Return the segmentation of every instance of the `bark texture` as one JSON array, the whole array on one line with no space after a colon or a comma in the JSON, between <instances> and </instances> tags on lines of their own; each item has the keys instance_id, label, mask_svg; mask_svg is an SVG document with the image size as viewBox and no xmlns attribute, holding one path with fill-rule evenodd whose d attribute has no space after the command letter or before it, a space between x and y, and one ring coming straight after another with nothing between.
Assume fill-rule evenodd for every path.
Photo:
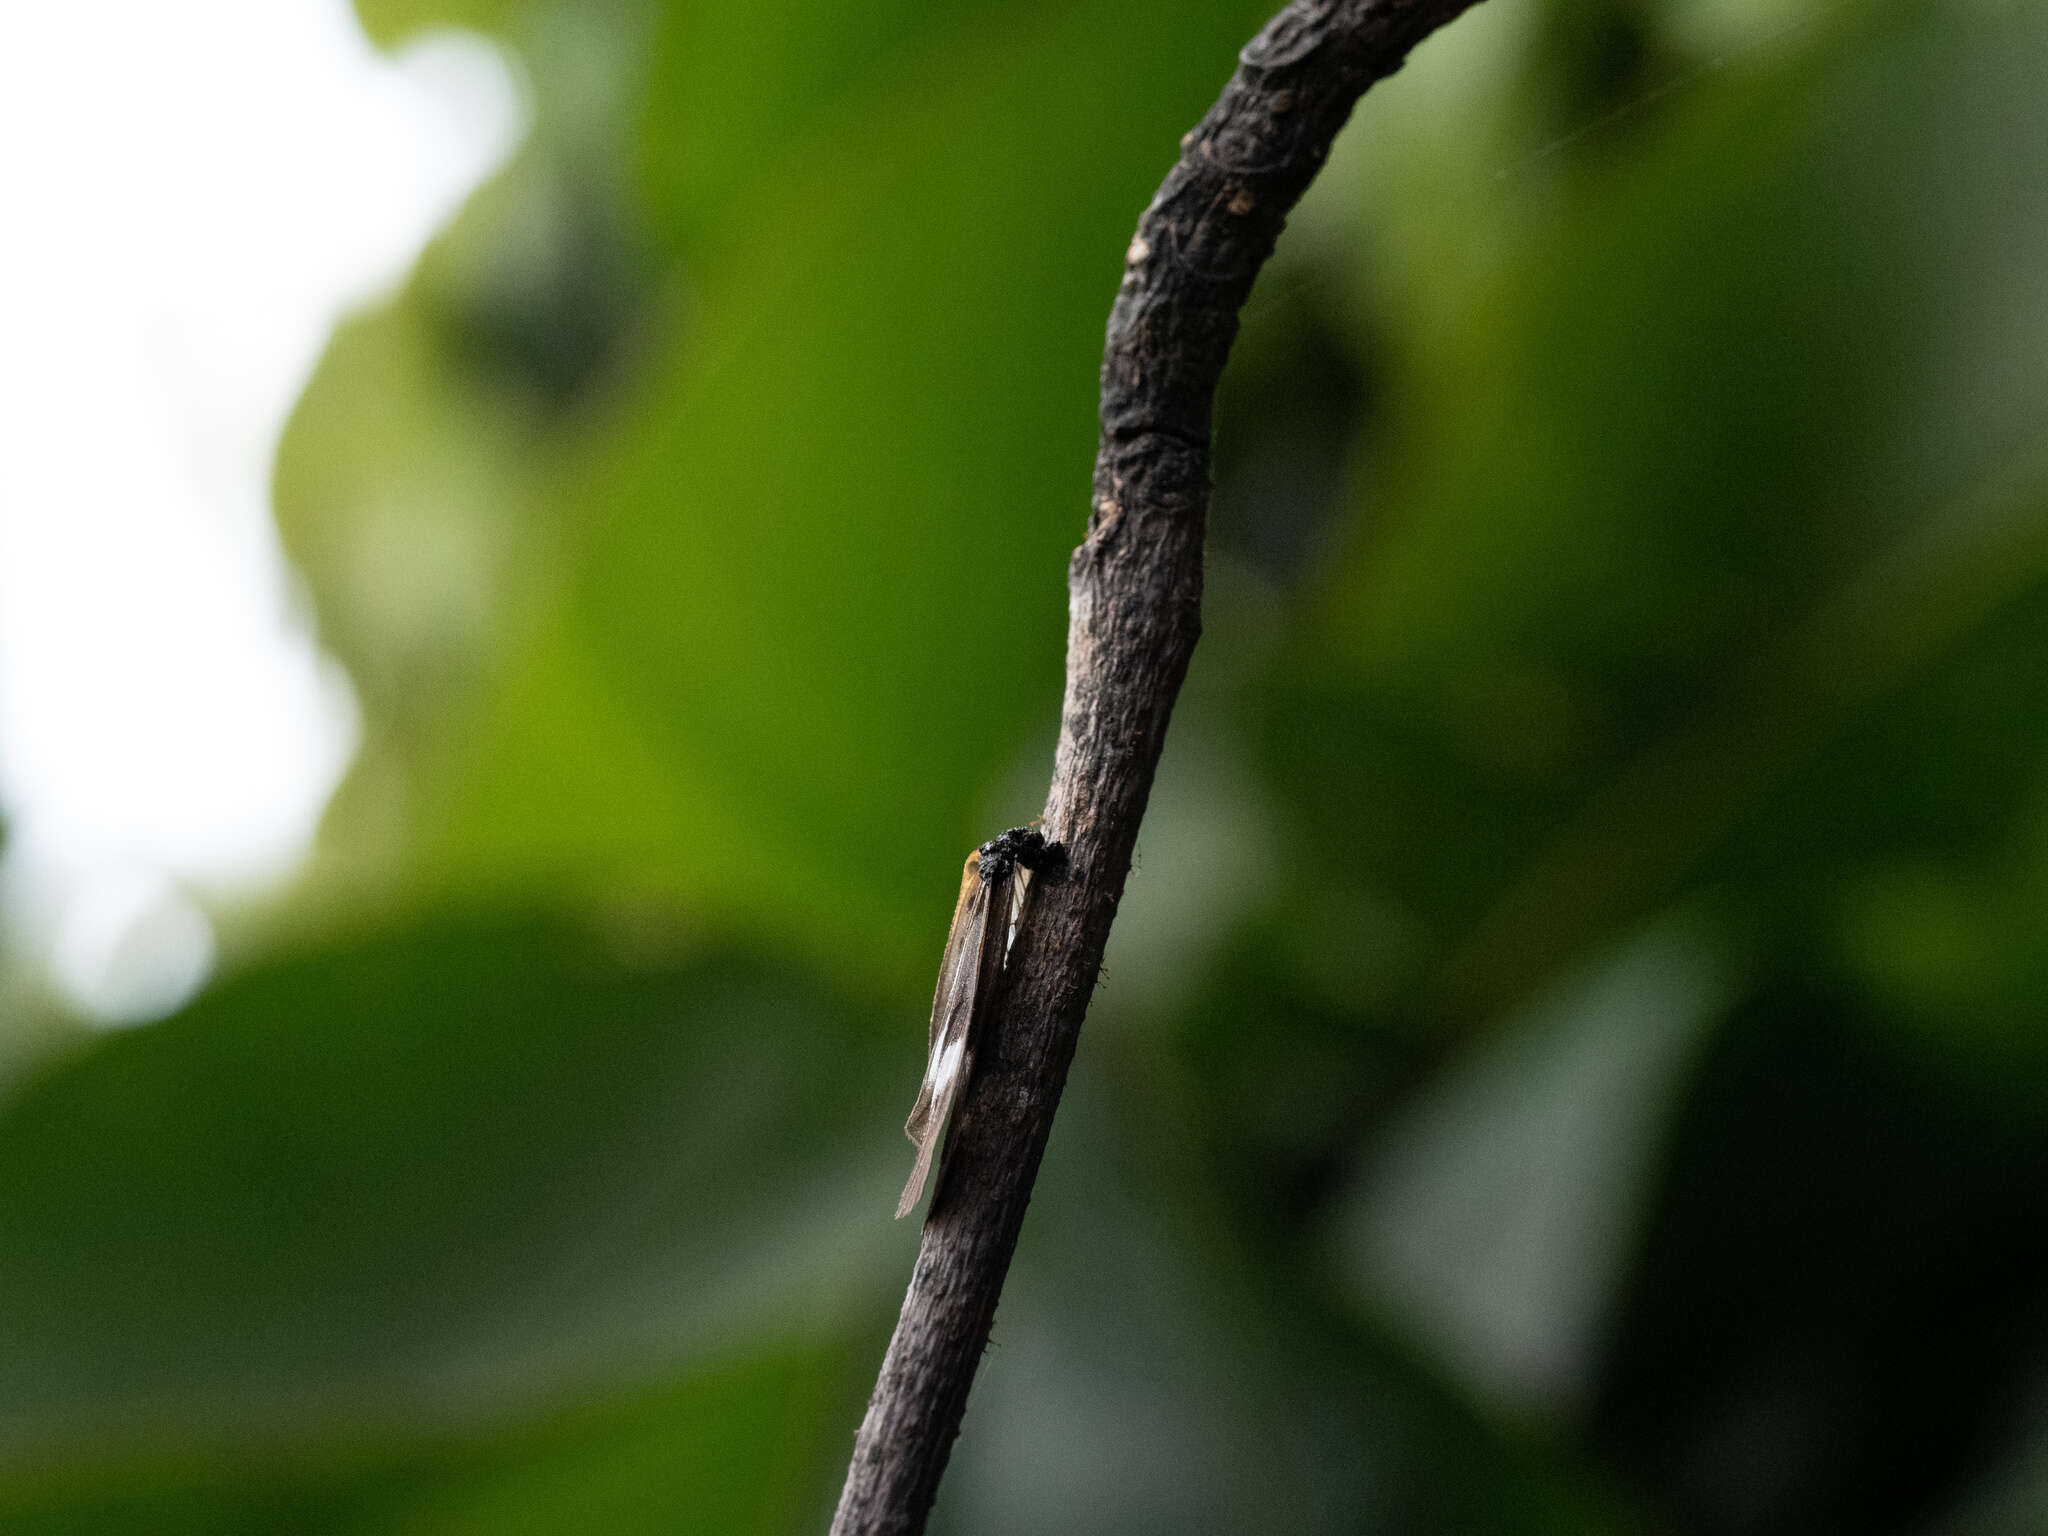
<instances>
[{"instance_id":1,"label":"bark texture","mask_svg":"<svg viewBox=\"0 0 2048 1536\"><path fill-rule=\"evenodd\" d=\"M1101 432L1087 537L1069 562L1070 622L1063 721L1042 828L1068 851L1065 880L1037 882L984 1030L974 1076L958 1111L906 1298L859 1435L832 1529L834 1536L909 1536L923 1530L964 1411L1122 893L1169 717L1199 633L1213 395L1256 275L1362 92L1399 67L1412 47L1475 0L1295 0L1249 43L1219 101L1183 140L1181 157L1140 219L1109 320L1101 380Z\"/></svg>"}]
</instances>

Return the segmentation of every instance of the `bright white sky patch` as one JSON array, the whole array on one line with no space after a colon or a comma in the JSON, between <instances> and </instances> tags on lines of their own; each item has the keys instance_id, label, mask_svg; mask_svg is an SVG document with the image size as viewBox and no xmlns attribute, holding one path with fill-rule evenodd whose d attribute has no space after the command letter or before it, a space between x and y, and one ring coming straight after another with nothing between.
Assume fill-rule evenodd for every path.
<instances>
[{"instance_id":1,"label":"bright white sky patch","mask_svg":"<svg viewBox=\"0 0 2048 1536\"><path fill-rule=\"evenodd\" d=\"M271 459L288 414L340 315L399 282L431 234L510 152L524 128L524 104L503 57L478 38L441 33L391 60L370 48L345 0L75 0L8 9L0 60L0 414L0 795L11 837L6 866L11 924L85 1009L110 1017L141 1017L174 1006L206 973L211 935L187 891L247 892L282 878L301 857L353 750L357 722L347 679L319 650L277 542L267 498Z\"/></svg>"}]
</instances>

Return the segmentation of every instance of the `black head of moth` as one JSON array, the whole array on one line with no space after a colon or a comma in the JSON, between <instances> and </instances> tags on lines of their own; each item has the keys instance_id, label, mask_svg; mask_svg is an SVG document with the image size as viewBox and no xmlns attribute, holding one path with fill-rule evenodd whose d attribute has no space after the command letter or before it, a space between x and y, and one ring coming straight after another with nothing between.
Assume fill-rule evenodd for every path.
<instances>
[{"instance_id":1,"label":"black head of moth","mask_svg":"<svg viewBox=\"0 0 2048 1536\"><path fill-rule=\"evenodd\" d=\"M985 881L1009 878L1017 867L1036 875L1053 878L1064 871L1066 856L1065 845L1050 841L1034 828L1012 828L982 844L973 856L979 859L981 877Z\"/></svg>"},{"instance_id":2,"label":"black head of moth","mask_svg":"<svg viewBox=\"0 0 2048 1536\"><path fill-rule=\"evenodd\" d=\"M1065 868L1065 849L1031 828L1013 828L988 841L966 857L960 893L941 964L930 1023L928 1065L915 1103L906 1124L906 1133L918 1150L914 1166L896 1212L898 1219L907 1214L920 1199L932 1162L972 1070L981 1024L1006 958L1032 877L1058 878Z\"/></svg>"}]
</instances>

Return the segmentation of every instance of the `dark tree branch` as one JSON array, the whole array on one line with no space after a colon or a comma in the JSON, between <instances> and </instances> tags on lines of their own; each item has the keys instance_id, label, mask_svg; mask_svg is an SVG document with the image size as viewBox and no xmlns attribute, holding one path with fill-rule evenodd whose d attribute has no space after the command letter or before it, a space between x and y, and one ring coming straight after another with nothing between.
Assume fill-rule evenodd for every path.
<instances>
[{"instance_id":1,"label":"dark tree branch","mask_svg":"<svg viewBox=\"0 0 2048 1536\"><path fill-rule=\"evenodd\" d=\"M1067 846L1067 878L1038 884L986 1024L977 1064L956 1120L907 1296L862 1427L832 1530L835 1536L907 1536L922 1531L965 1407L1123 889L1173 704L1198 635L1213 395L1255 277L1362 92L1398 68L1415 43L1465 10L1474 0L1295 0L1248 45L1219 101L1182 143L1182 155L1139 222L1109 321L1101 381L1101 434L1088 536L1070 561L1070 629L1062 728L1043 828Z\"/></svg>"}]
</instances>

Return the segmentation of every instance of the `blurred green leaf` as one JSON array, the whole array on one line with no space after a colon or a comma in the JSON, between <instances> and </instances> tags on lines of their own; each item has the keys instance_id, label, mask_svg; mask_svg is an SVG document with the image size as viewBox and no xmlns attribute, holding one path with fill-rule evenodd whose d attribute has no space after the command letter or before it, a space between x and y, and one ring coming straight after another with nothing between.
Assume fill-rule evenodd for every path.
<instances>
[{"instance_id":1,"label":"blurred green leaf","mask_svg":"<svg viewBox=\"0 0 2048 1536\"><path fill-rule=\"evenodd\" d=\"M2048 48L2038 17L2018 13L1965 25L1895 17L1838 28L1783 65L1715 81L1624 164L1593 176L1550 244L1507 271L1464 336L1464 354L1411 377L1425 391L1394 406L1415 419L1387 506L1326 597L1323 632L1290 659L1302 685L1279 695L1270 729L1290 803L1337 848L1371 849L1375 878L1436 930L1442 986L1469 1006L1497 1006L1673 892L1757 810L1803 822L1838 788L1817 775L1785 801L1787 772L2032 590L2048 558L2039 446L2048 423L2048 306L2040 286L1997 278L2048 260L2048 119L2032 86ZM2040 762L2032 714L2010 711L1971 723L1972 740L2009 737L2013 765ZM1749 879L1783 879L1786 860L1756 843ZM1873 831L1900 825L1890 803L1868 807Z\"/></svg>"},{"instance_id":2,"label":"blurred green leaf","mask_svg":"<svg viewBox=\"0 0 2048 1536\"><path fill-rule=\"evenodd\" d=\"M15 1094L0 1124L0 1430L20 1453L113 1435L166 1435L478 1416L604 1381L646 1379L766 1336L828 1341L892 1285L897 1236L877 1219L895 1171L894 1099L843 1010L739 957L635 971L593 932L530 922L407 933L281 964L229 982L177 1019L84 1049Z\"/></svg>"},{"instance_id":3,"label":"blurred green leaf","mask_svg":"<svg viewBox=\"0 0 2048 1536\"><path fill-rule=\"evenodd\" d=\"M468 27L489 32L505 29L520 12L529 8L524 0L354 0L354 10L366 33L381 46L388 47L404 41L411 34L430 27Z\"/></svg>"},{"instance_id":4,"label":"blurred green leaf","mask_svg":"<svg viewBox=\"0 0 2048 1536\"><path fill-rule=\"evenodd\" d=\"M739 1533L812 1529L829 1472L820 1442L838 1443L819 1391L840 1365L828 1351L785 1351L700 1369L670 1388L602 1406L580 1405L482 1429L454 1426L343 1435L299 1443L288 1432L250 1437L170 1436L162 1445L15 1470L0 1483L0 1515L9 1530L40 1536L90 1536L113 1531L160 1536L262 1536L279 1531L421 1536L601 1530L627 1536L689 1528Z\"/></svg>"},{"instance_id":5,"label":"blurred green leaf","mask_svg":"<svg viewBox=\"0 0 2048 1536\"><path fill-rule=\"evenodd\" d=\"M428 879L442 889L653 881L898 982L923 969L941 872L990 824L985 802L1023 746L1041 740L1058 694L1064 554L1082 529L1102 315L1127 230L1181 129L1203 109L1249 25L1244 8L1151 5L1106 12L1083 4L955 19L876 52L864 70L838 59L837 87L810 101L822 42L796 26L750 33L744 89L805 101L803 111L724 114L708 147L690 136L707 108L693 87L708 58L690 29L657 51L642 117L660 209L665 165L721 163L720 144L777 168L724 186L712 233L683 243L689 323L654 327L619 417L536 471L556 502L542 522L577 531L560 600L523 593L521 639L448 765L427 749L423 797L406 823L425 834ZM337 590L341 568L301 542L322 592ZM333 388L362 390L337 366Z\"/></svg>"}]
</instances>

